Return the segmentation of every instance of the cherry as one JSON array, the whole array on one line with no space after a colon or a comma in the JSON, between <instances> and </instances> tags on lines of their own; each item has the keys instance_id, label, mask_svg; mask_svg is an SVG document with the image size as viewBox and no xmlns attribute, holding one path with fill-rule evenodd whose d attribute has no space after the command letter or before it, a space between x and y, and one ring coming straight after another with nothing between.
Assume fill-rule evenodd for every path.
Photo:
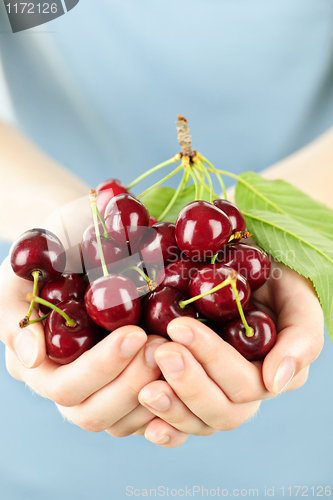
<instances>
[{"instance_id":1,"label":"cherry","mask_svg":"<svg viewBox=\"0 0 333 500\"><path fill-rule=\"evenodd\" d=\"M55 305L59 304L59 303L71 300L84 302L84 297L87 286L78 274L74 273L64 273L59 278L47 282L41 291L40 296L43 299ZM44 314L48 314L52 310L43 304L40 304L40 309Z\"/></svg>"},{"instance_id":2,"label":"cherry","mask_svg":"<svg viewBox=\"0 0 333 500\"><path fill-rule=\"evenodd\" d=\"M232 228L232 233L245 231L246 227L246 223L243 215L236 205L227 200L223 199L218 199L213 201L214 205L226 213L229 218L231 222Z\"/></svg>"},{"instance_id":3,"label":"cherry","mask_svg":"<svg viewBox=\"0 0 333 500\"><path fill-rule=\"evenodd\" d=\"M95 273L102 275L102 269L100 253L99 251L94 224L93 224L87 228L83 235L81 246L82 257L86 271L96 270ZM127 244L123 245L120 245L110 238L104 237L102 224L99 222L99 228L103 252L106 264L111 271L119 261L129 256Z\"/></svg>"},{"instance_id":4,"label":"cherry","mask_svg":"<svg viewBox=\"0 0 333 500\"><path fill-rule=\"evenodd\" d=\"M71 300L65 302L61 302L58 306L62 311L66 313L75 324L75 326L69 326L66 321L57 311L53 310L49 315L46 321L45 328L45 337L47 352L50 358L54 361L60 364L67 364L75 360L83 353L95 345L102 337L102 331L100 327L92 321L87 312L84 303Z\"/></svg>"},{"instance_id":5,"label":"cherry","mask_svg":"<svg viewBox=\"0 0 333 500\"><path fill-rule=\"evenodd\" d=\"M110 179L101 183L97 186L96 190L98 194L97 206L103 218L105 211L107 205L112 198L117 195L124 193L128 193L127 189L122 182L116 179Z\"/></svg>"},{"instance_id":6,"label":"cherry","mask_svg":"<svg viewBox=\"0 0 333 500\"><path fill-rule=\"evenodd\" d=\"M166 286L164 287L159 287L148 295L143 302L140 322L140 326L145 330L147 334L154 334L169 338L167 331L167 326L172 319L185 316L193 318L197 317L196 309L191 303L182 309L179 305L179 302L188 298L188 295L182 291L172 287Z\"/></svg>"},{"instance_id":7,"label":"cherry","mask_svg":"<svg viewBox=\"0 0 333 500\"><path fill-rule=\"evenodd\" d=\"M136 287L130 279L124 276L117 274L109 274L98 279L90 284L86 292L84 299L87 311L92 320L103 328L110 332L124 325L136 325L140 316L140 302L138 293Z\"/></svg>"},{"instance_id":8,"label":"cherry","mask_svg":"<svg viewBox=\"0 0 333 500\"><path fill-rule=\"evenodd\" d=\"M38 272L38 282L43 283L51 279L55 279L63 273L66 263L66 257L65 250L61 242L56 235L49 231L44 229L34 228L23 233L13 244L10 250L10 261L14 273L20 277L30 281L34 281L33 272Z\"/></svg>"},{"instance_id":9,"label":"cherry","mask_svg":"<svg viewBox=\"0 0 333 500\"><path fill-rule=\"evenodd\" d=\"M194 201L185 206L180 212L176 221L175 236L177 244L181 251L191 258L192 260L203 261L214 256L228 241L231 235L231 222L227 215L221 210L212 204L205 201Z\"/></svg>"},{"instance_id":10,"label":"cherry","mask_svg":"<svg viewBox=\"0 0 333 500\"><path fill-rule=\"evenodd\" d=\"M205 264L199 263L195 263L189 259L185 256L182 256L174 262L169 263L166 267L160 270L157 276L156 281L162 286L171 286L187 293L189 293L189 285L190 281L198 269Z\"/></svg>"},{"instance_id":11,"label":"cherry","mask_svg":"<svg viewBox=\"0 0 333 500\"><path fill-rule=\"evenodd\" d=\"M221 263L236 270L239 273L248 281L252 291L256 290L264 284L268 277L270 272L270 261L268 255L259 247L242 243L231 243L225 247L219 254L215 262Z\"/></svg>"},{"instance_id":12,"label":"cherry","mask_svg":"<svg viewBox=\"0 0 333 500\"><path fill-rule=\"evenodd\" d=\"M254 331L253 336L249 337L245 335L245 328L240 317L229 322L222 327L218 333L224 340L230 344L248 360L253 361L263 359L272 348L276 340L276 329L273 321L267 314L259 310L245 310L245 317L248 324Z\"/></svg>"},{"instance_id":13,"label":"cherry","mask_svg":"<svg viewBox=\"0 0 333 500\"><path fill-rule=\"evenodd\" d=\"M175 226L173 223L165 222L160 222L149 228L140 240L139 243L138 249L145 263L160 267L162 267L164 263L177 259L181 253L177 245L175 237Z\"/></svg>"},{"instance_id":14,"label":"cherry","mask_svg":"<svg viewBox=\"0 0 333 500\"><path fill-rule=\"evenodd\" d=\"M195 301L194 304L199 313L206 317L215 321L226 321L234 318L239 314L235 296L231 286L227 286L217 291L207 295ZM224 265L213 264L203 266L196 272L189 285L190 296L195 297L209 291L227 279L234 271L230 268ZM250 299L251 293L250 287L244 277L238 274L237 277L236 285L239 296L240 302L243 308L246 306Z\"/></svg>"},{"instance_id":15,"label":"cherry","mask_svg":"<svg viewBox=\"0 0 333 500\"><path fill-rule=\"evenodd\" d=\"M130 246L137 243L149 226L149 214L147 208L131 194L119 194L110 200L105 211L105 220L106 228L111 238L119 244L122 245L129 241Z\"/></svg>"}]
</instances>

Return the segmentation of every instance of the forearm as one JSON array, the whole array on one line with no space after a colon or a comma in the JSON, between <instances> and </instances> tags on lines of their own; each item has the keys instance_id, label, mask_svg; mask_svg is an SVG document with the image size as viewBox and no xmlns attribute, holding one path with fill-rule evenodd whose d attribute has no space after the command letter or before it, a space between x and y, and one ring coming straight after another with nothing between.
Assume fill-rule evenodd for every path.
<instances>
[{"instance_id":1,"label":"forearm","mask_svg":"<svg viewBox=\"0 0 333 500\"><path fill-rule=\"evenodd\" d=\"M53 160L31 143L16 130L0 122L0 184L1 188L0 205L1 220L0 225L0 238L11 242L26 229L32 227L43 227L47 216L60 206L89 193L89 188L85 183Z\"/></svg>"},{"instance_id":2,"label":"forearm","mask_svg":"<svg viewBox=\"0 0 333 500\"><path fill-rule=\"evenodd\" d=\"M325 204L333 209L333 198L332 194L333 184L333 127L324 134L300 150L276 164L262 171L261 175L268 179L282 179L289 182L315 199Z\"/></svg>"}]
</instances>

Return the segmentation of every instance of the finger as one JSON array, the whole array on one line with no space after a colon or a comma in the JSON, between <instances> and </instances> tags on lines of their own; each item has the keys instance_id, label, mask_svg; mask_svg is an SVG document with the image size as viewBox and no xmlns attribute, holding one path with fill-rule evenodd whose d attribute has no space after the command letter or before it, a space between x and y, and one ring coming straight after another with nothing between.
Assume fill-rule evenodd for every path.
<instances>
[{"instance_id":1,"label":"finger","mask_svg":"<svg viewBox=\"0 0 333 500\"><path fill-rule=\"evenodd\" d=\"M266 357L263 364L263 379L268 390L276 394L284 391L294 376L302 371L317 358L321 351L324 341L324 321L323 312L313 288L311 282L285 266L279 265L281 272L280 279L268 280L267 292L267 300L274 300L274 307L277 314L277 328L278 334L276 344Z\"/></svg>"},{"instance_id":2,"label":"finger","mask_svg":"<svg viewBox=\"0 0 333 500\"><path fill-rule=\"evenodd\" d=\"M16 367L16 378L23 380L38 393L62 406L74 406L79 404L91 395L115 379L129 364L145 343L147 338L146 334L139 327L127 325L114 331L101 341L70 364L60 366L48 358L39 368L29 371L20 366Z\"/></svg>"},{"instance_id":3,"label":"finger","mask_svg":"<svg viewBox=\"0 0 333 500\"><path fill-rule=\"evenodd\" d=\"M133 410L110 427L106 429L106 432L114 437L124 437L132 434L136 432L140 429L145 428L150 421L155 418L155 415L146 408L139 404ZM143 430L142 435L145 434Z\"/></svg>"},{"instance_id":4,"label":"finger","mask_svg":"<svg viewBox=\"0 0 333 500\"><path fill-rule=\"evenodd\" d=\"M64 416L82 428L91 432L100 432L111 427L122 418L127 415L137 407L138 403L138 394L142 388L150 382L157 379L160 374L160 370L154 361L154 365L150 363L150 356L153 357L154 351L159 346L168 340L160 338L154 338L146 347L141 349L132 361L122 373L113 381L92 395L80 404L73 407L65 407L59 406L59 409Z\"/></svg>"},{"instance_id":5,"label":"finger","mask_svg":"<svg viewBox=\"0 0 333 500\"><path fill-rule=\"evenodd\" d=\"M0 322L1 326L0 339L17 357L26 368L34 368L40 365L46 358L46 350L43 324L39 323L33 324L26 328L22 329L19 326L20 321L26 316L29 308L30 302L26 300L27 293L32 293L33 289L33 283L18 277L12 270L9 261L9 257L7 257L0 267ZM35 306L31 316L31 320L38 319L38 305Z\"/></svg>"},{"instance_id":6,"label":"finger","mask_svg":"<svg viewBox=\"0 0 333 500\"><path fill-rule=\"evenodd\" d=\"M183 402L195 415L206 423L210 427L220 430L230 430L236 428L255 412L259 406L260 402L253 402L238 404L233 403L224 393L221 389L207 374L202 366L184 346L170 342L158 347L155 353L155 359L169 385Z\"/></svg>"},{"instance_id":7,"label":"finger","mask_svg":"<svg viewBox=\"0 0 333 500\"><path fill-rule=\"evenodd\" d=\"M150 422L146 428L145 433L146 439L157 445L162 446L165 448L173 448L177 447L181 445L188 439L189 435L178 430L174 428L166 422L158 418L156 418Z\"/></svg>"},{"instance_id":8,"label":"finger","mask_svg":"<svg viewBox=\"0 0 333 500\"><path fill-rule=\"evenodd\" d=\"M243 403L268 398L274 396L268 392L263 382L261 370L261 363L254 364L246 359L235 349L221 338L212 330L202 323L194 319L185 317L176 319L170 322L168 326L168 334L174 341L180 343L185 346L202 366L209 377L220 387L230 400L236 403Z\"/></svg>"},{"instance_id":9,"label":"finger","mask_svg":"<svg viewBox=\"0 0 333 500\"><path fill-rule=\"evenodd\" d=\"M186 405L180 400L168 384L166 381L158 380L149 384L142 389L139 394L139 402L156 415L177 429L183 432L196 435L211 435L214 431L188 409Z\"/></svg>"}]
</instances>

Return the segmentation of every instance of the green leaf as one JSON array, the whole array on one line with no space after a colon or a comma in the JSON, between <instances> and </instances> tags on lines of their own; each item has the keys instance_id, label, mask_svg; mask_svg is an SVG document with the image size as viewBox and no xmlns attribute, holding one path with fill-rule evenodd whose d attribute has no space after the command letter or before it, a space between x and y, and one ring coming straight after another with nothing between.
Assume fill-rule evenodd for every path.
<instances>
[{"instance_id":1,"label":"green leaf","mask_svg":"<svg viewBox=\"0 0 333 500\"><path fill-rule=\"evenodd\" d=\"M175 189L168 187L157 187L146 194L141 200L147 208L150 214L151 215L158 219L165 209L175 193ZM172 208L166 216L164 221L175 222L180 211L183 207L195 199L195 186L192 184L182 191L180 193ZM201 199L209 201L209 194L205 189L203 191Z\"/></svg>"},{"instance_id":2,"label":"green leaf","mask_svg":"<svg viewBox=\"0 0 333 500\"><path fill-rule=\"evenodd\" d=\"M253 235L258 244L278 260L313 282L324 312L327 329L331 339L333 342L333 303L332 299L333 285L333 249L331 241L316 230L284 214L248 208L242 211L245 217L248 229Z\"/></svg>"},{"instance_id":3,"label":"green leaf","mask_svg":"<svg viewBox=\"0 0 333 500\"><path fill-rule=\"evenodd\" d=\"M319 232L323 235L333 240L333 211L321 203L314 200L309 196L290 184L282 180L269 181L252 172L245 172L240 175L240 180L236 187L236 203L239 208L246 211L249 209L264 210L287 215L294 219Z\"/></svg>"}]
</instances>

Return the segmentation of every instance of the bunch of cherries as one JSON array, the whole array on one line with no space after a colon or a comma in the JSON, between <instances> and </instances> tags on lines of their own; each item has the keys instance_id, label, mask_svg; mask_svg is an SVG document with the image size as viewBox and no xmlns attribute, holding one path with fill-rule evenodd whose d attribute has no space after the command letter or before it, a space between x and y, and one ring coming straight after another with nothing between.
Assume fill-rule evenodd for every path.
<instances>
[{"instance_id":1,"label":"bunch of cherries","mask_svg":"<svg viewBox=\"0 0 333 500\"><path fill-rule=\"evenodd\" d=\"M81 275L66 271L66 253L61 241L52 232L42 229L32 229L21 235L13 244L10 253L11 267L18 276L34 283L29 310L19 326L24 327L37 321L44 321L47 352L51 359L61 364L70 363L108 334L121 326L138 324L149 334L155 334L168 338L167 325L174 318L185 316L204 322L249 360L262 359L269 351L276 341L276 330L272 319L264 312L255 308L251 302L251 293L263 285L270 273L269 256L261 248L245 243L243 237L247 236L244 217L235 205L224 199L215 199L212 203L200 200L192 201L181 210L175 224L168 222L157 222L149 213L145 205L125 188L119 181L113 179L103 183L89 193L94 223L85 230L81 244L81 259L85 273ZM35 302L40 304L40 319L30 320Z\"/></svg>"}]
</instances>

